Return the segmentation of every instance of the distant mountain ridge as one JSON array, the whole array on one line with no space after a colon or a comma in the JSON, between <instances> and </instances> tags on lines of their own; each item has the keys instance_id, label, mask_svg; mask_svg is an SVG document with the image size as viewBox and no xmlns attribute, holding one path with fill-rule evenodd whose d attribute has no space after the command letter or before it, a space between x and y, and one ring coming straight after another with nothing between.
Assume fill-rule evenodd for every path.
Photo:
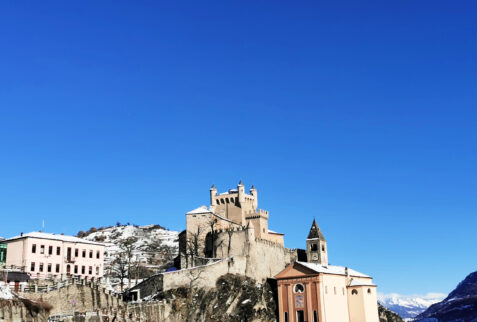
<instances>
[{"instance_id":1,"label":"distant mountain ridge","mask_svg":"<svg viewBox=\"0 0 477 322\"><path fill-rule=\"evenodd\" d=\"M397 313L401 317L406 321L410 321L418 315L426 310L429 306L442 300L445 296L445 294L435 293L431 293L423 296L405 295L395 294L379 295L378 300L382 305L393 312Z\"/></svg>"},{"instance_id":2,"label":"distant mountain ridge","mask_svg":"<svg viewBox=\"0 0 477 322\"><path fill-rule=\"evenodd\" d=\"M414 321L425 322L477 322L477 272L473 272L466 277L444 300L431 306L424 312L417 317Z\"/></svg>"}]
</instances>

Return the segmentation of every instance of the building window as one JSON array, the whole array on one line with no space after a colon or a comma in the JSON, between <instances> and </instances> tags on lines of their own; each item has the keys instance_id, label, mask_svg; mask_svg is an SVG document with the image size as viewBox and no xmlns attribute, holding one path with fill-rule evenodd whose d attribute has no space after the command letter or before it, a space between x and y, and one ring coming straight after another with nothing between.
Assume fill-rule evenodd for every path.
<instances>
[{"instance_id":1,"label":"building window","mask_svg":"<svg viewBox=\"0 0 477 322\"><path fill-rule=\"evenodd\" d=\"M96 267L96 275L99 275L99 267Z\"/></svg>"},{"instance_id":2,"label":"building window","mask_svg":"<svg viewBox=\"0 0 477 322\"><path fill-rule=\"evenodd\" d=\"M337 295L337 291L335 286L334 289L334 295Z\"/></svg>"},{"instance_id":3,"label":"building window","mask_svg":"<svg viewBox=\"0 0 477 322\"><path fill-rule=\"evenodd\" d=\"M53 246L49 246L48 250L48 254L51 255L53 254Z\"/></svg>"},{"instance_id":4,"label":"building window","mask_svg":"<svg viewBox=\"0 0 477 322\"><path fill-rule=\"evenodd\" d=\"M59 273L60 271L60 264L56 264L56 273Z\"/></svg>"},{"instance_id":5,"label":"building window","mask_svg":"<svg viewBox=\"0 0 477 322\"><path fill-rule=\"evenodd\" d=\"M346 289L342 288L342 295L345 295L345 290Z\"/></svg>"},{"instance_id":6,"label":"building window","mask_svg":"<svg viewBox=\"0 0 477 322\"><path fill-rule=\"evenodd\" d=\"M93 274L92 267L93 266L89 266L89 272L88 270L90 276L91 275Z\"/></svg>"},{"instance_id":7,"label":"building window","mask_svg":"<svg viewBox=\"0 0 477 322\"><path fill-rule=\"evenodd\" d=\"M85 266L82 266L81 274L83 274L84 276L85 272Z\"/></svg>"},{"instance_id":8,"label":"building window","mask_svg":"<svg viewBox=\"0 0 477 322\"><path fill-rule=\"evenodd\" d=\"M36 244L33 244L32 247L32 253L36 253Z\"/></svg>"},{"instance_id":9,"label":"building window","mask_svg":"<svg viewBox=\"0 0 477 322\"><path fill-rule=\"evenodd\" d=\"M74 268L74 274L78 274L78 265L75 265Z\"/></svg>"},{"instance_id":10,"label":"building window","mask_svg":"<svg viewBox=\"0 0 477 322\"><path fill-rule=\"evenodd\" d=\"M355 289L353 289L351 293L353 295L357 295L358 293L359 292Z\"/></svg>"},{"instance_id":11,"label":"building window","mask_svg":"<svg viewBox=\"0 0 477 322\"><path fill-rule=\"evenodd\" d=\"M100 257L100 251L97 251L96 256L97 259L101 258Z\"/></svg>"},{"instance_id":12,"label":"building window","mask_svg":"<svg viewBox=\"0 0 477 322\"><path fill-rule=\"evenodd\" d=\"M52 269L52 265L53 264L49 263L47 265L47 272L51 273Z\"/></svg>"},{"instance_id":13,"label":"building window","mask_svg":"<svg viewBox=\"0 0 477 322\"><path fill-rule=\"evenodd\" d=\"M82 252L82 257L85 258L86 256L86 251L84 248Z\"/></svg>"},{"instance_id":14,"label":"building window","mask_svg":"<svg viewBox=\"0 0 477 322\"><path fill-rule=\"evenodd\" d=\"M89 254L89 258L93 258L93 250L90 250Z\"/></svg>"},{"instance_id":15,"label":"building window","mask_svg":"<svg viewBox=\"0 0 477 322\"><path fill-rule=\"evenodd\" d=\"M288 312L284 312L284 322L288 322Z\"/></svg>"},{"instance_id":16,"label":"building window","mask_svg":"<svg viewBox=\"0 0 477 322\"><path fill-rule=\"evenodd\" d=\"M45 246L44 245L40 245L40 254L44 254L45 248Z\"/></svg>"},{"instance_id":17,"label":"building window","mask_svg":"<svg viewBox=\"0 0 477 322\"><path fill-rule=\"evenodd\" d=\"M39 266L39 271L42 272L43 272L43 263L40 263Z\"/></svg>"},{"instance_id":18,"label":"building window","mask_svg":"<svg viewBox=\"0 0 477 322\"><path fill-rule=\"evenodd\" d=\"M322 251L325 252L325 247L326 246L322 245Z\"/></svg>"},{"instance_id":19,"label":"building window","mask_svg":"<svg viewBox=\"0 0 477 322\"><path fill-rule=\"evenodd\" d=\"M368 294L372 294L370 293L372 292L370 288L368 288L368 292L367 290Z\"/></svg>"},{"instance_id":20,"label":"building window","mask_svg":"<svg viewBox=\"0 0 477 322\"><path fill-rule=\"evenodd\" d=\"M79 257L79 249L77 248L75 248L75 257Z\"/></svg>"},{"instance_id":21,"label":"building window","mask_svg":"<svg viewBox=\"0 0 477 322\"><path fill-rule=\"evenodd\" d=\"M296 284L294 287L294 293L303 293L305 289L303 284Z\"/></svg>"},{"instance_id":22,"label":"building window","mask_svg":"<svg viewBox=\"0 0 477 322\"><path fill-rule=\"evenodd\" d=\"M315 309L313 312L313 322L318 322L317 312Z\"/></svg>"},{"instance_id":23,"label":"building window","mask_svg":"<svg viewBox=\"0 0 477 322\"><path fill-rule=\"evenodd\" d=\"M311 251L317 251L318 249L318 245L316 244L312 244L311 247Z\"/></svg>"},{"instance_id":24,"label":"building window","mask_svg":"<svg viewBox=\"0 0 477 322\"><path fill-rule=\"evenodd\" d=\"M32 272L35 271L35 262L31 262L31 270Z\"/></svg>"},{"instance_id":25,"label":"building window","mask_svg":"<svg viewBox=\"0 0 477 322\"><path fill-rule=\"evenodd\" d=\"M325 294L328 294L328 286L325 286Z\"/></svg>"},{"instance_id":26,"label":"building window","mask_svg":"<svg viewBox=\"0 0 477 322\"><path fill-rule=\"evenodd\" d=\"M56 255L60 255L61 253L61 248L59 247L57 247Z\"/></svg>"}]
</instances>

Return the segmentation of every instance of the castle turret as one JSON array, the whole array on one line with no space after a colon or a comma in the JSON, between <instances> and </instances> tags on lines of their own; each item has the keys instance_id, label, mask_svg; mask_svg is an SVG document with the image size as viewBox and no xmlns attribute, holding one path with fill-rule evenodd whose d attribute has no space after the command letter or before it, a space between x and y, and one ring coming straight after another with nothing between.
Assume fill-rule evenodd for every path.
<instances>
[{"instance_id":1,"label":"castle turret","mask_svg":"<svg viewBox=\"0 0 477 322\"><path fill-rule=\"evenodd\" d=\"M210 189L210 204L211 206L215 206L216 205L216 201L215 197L217 196L217 190L215 186L215 184L214 183Z\"/></svg>"},{"instance_id":2,"label":"castle turret","mask_svg":"<svg viewBox=\"0 0 477 322\"><path fill-rule=\"evenodd\" d=\"M258 207L258 200L257 191L253 184L250 190L250 195L253 196L254 200L253 198L253 208L255 211Z\"/></svg>"},{"instance_id":3,"label":"castle turret","mask_svg":"<svg viewBox=\"0 0 477 322\"><path fill-rule=\"evenodd\" d=\"M239 203L242 204L245 202L245 188L242 182L242 180L241 179L237 187L238 193L238 195Z\"/></svg>"},{"instance_id":4,"label":"castle turret","mask_svg":"<svg viewBox=\"0 0 477 322\"><path fill-rule=\"evenodd\" d=\"M328 263L327 250L327 246L325 238L317 224L314 219L311 228L309 234L306 241L307 245L307 251L306 249L307 257L307 261L313 263L321 264L326 266Z\"/></svg>"}]
</instances>

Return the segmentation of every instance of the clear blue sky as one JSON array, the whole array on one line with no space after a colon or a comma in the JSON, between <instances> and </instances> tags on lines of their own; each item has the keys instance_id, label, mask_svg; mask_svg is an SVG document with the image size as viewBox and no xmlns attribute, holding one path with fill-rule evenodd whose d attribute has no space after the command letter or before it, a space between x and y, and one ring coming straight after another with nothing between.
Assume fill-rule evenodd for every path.
<instances>
[{"instance_id":1,"label":"clear blue sky","mask_svg":"<svg viewBox=\"0 0 477 322\"><path fill-rule=\"evenodd\" d=\"M374 276L380 291L404 293L449 292L466 274L476 270L477 141L477 5L475 1L324 2L256 1L3 1L0 7L0 217L0 237L41 229L42 218L49 232L75 234L81 229L124 222L139 224L157 223L177 231L185 228L185 212L208 202L208 189L213 182L222 190L235 187L241 178L248 188L252 183L259 189L259 206L270 211L270 228L285 233L287 247L302 247L314 216L328 239L331 264L349 266Z\"/></svg>"}]
</instances>

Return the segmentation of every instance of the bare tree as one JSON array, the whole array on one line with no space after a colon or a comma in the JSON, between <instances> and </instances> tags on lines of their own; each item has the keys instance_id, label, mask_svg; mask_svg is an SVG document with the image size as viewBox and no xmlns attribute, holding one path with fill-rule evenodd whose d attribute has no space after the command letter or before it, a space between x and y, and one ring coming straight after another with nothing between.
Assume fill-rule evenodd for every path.
<instances>
[{"instance_id":1,"label":"bare tree","mask_svg":"<svg viewBox=\"0 0 477 322\"><path fill-rule=\"evenodd\" d=\"M228 239L227 252L227 257L230 257L231 246L233 233L233 227L230 223L229 226L227 230Z\"/></svg>"},{"instance_id":2,"label":"bare tree","mask_svg":"<svg viewBox=\"0 0 477 322\"><path fill-rule=\"evenodd\" d=\"M193 269L188 270L188 274L186 275L189 282L188 285L187 295L186 302L186 321L193 321L194 309L193 302L193 298L194 292L198 287L199 282L203 279L201 274L205 271L203 267L198 267Z\"/></svg>"},{"instance_id":3,"label":"bare tree","mask_svg":"<svg viewBox=\"0 0 477 322\"><path fill-rule=\"evenodd\" d=\"M135 237L128 237L128 238L120 240L119 245L120 249L121 248L122 252L126 258L127 262L128 284L128 288L132 287L131 286L131 280L132 274L131 265L133 258L133 254L136 249L136 244L137 238Z\"/></svg>"},{"instance_id":4,"label":"bare tree","mask_svg":"<svg viewBox=\"0 0 477 322\"><path fill-rule=\"evenodd\" d=\"M203 244L203 240L201 239L201 235L203 231L201 227L197 225L197 229L194 231L187 231L187 256L191 258L191 265L194 266L195 261L195 257L199 256L200 249L202 248Z\"/></svg>"},{"instance_id":5,"label":"bare tree","mask_svg":"<svg viewBox=\"0 0 477 322\"><path fill-rule=\"evenodd\" d=\"M124 279L128 276L127 259L124 252L118 252L116 256L112 264L113 277L114 276L120 279L120 288L121 292L123 291L124 283Z\"/></svg>"}]
</instances>

